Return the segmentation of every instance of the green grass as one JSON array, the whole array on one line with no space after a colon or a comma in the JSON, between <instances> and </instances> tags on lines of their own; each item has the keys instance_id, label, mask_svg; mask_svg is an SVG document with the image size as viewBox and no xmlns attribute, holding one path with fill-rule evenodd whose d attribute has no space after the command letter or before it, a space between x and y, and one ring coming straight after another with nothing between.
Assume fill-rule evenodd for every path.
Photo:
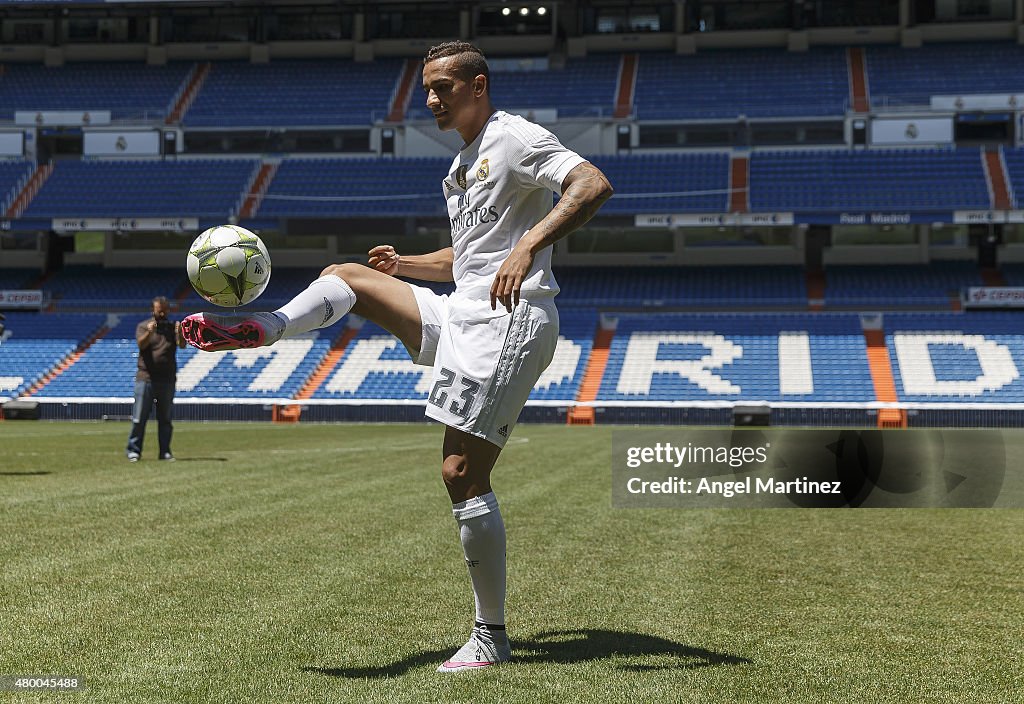
<instances>
[{"instance_id":1,"label":"green grass","mask_svg":"<svg viewBox=\"0 0 1024 704\"><path fill-rule=\"evenodd\" d=\"M471 675L439 676L434 667L465 640L472 616L472 597L450 506L439 479L440 430L437 426L178 424L174 445L179 462L127 464L123 456L127 425L0 422L0 559L0 674L75 674L87 678L87 693L58 695L61 701L116 702L945 702L1018 702L1022 690L1021 635L1024 631L1024 512L1017 510L614 510L610 504L610 429L521 426L500 460L493 480L509 533L509 629L518 663ZM0 694L0 701L53 701L58 694Z\"/></svg>"}]
</instances>

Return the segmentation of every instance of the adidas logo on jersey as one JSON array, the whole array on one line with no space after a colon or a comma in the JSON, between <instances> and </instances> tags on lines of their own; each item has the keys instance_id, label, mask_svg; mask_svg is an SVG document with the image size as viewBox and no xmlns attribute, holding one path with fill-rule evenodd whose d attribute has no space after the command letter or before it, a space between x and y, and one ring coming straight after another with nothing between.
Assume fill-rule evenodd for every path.
<instances>
[{"instance_id":1,"label":"adidas logo on jersey","mask_svg":"<svg viewBox=\"0 0 1024 704\"><path fill-rule=\"evenodd\" d=\"M324 299L325 309L324 317L322 321L321 325L326 324L334 315L334 311L333 306L329 300L325 297Z\"/></svg>"},{"instance_id":2,"label":"adidas logo on jersey","mask_svg":"<svg viewBox=\"0 0 1024 704\"><path fill-rule=\"evenodd\" d=\"M506 438L508 437L509 429L507 424L498 429L497 431L499 435Z\"/></svg>"}]
</instances>

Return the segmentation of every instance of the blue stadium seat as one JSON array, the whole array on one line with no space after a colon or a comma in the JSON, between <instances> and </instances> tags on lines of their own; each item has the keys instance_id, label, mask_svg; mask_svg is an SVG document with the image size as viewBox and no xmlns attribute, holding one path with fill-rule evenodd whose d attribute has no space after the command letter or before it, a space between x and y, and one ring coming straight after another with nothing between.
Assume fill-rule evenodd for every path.
<instances>
[{"instance_id":1,"label":"blue stadium seat","mask_svg":"<svg viewBox=\"0 0 1024 704\"><path fill-rule=\"evenodd\" d=\"M818 46L803 54L774 49L726 50L708 50L689 56L661 53L640 54L635 99L635 114L639 120L662 121L735 118L740 115L751 117L841 116L845 114L849 93L848 69L844 49Z\"/></svg>"},{"instance_id":2,"label":"blue stadium seat","mask_svg":"<svg viewBox=\"0 0 1024 704\"><path fill-rule=\"evenodd\" d=\"M322 126L369 125L386 118L391 95L397 86L403 63L397 59L379 59L369 63L359 63L343 59L327 60L278 60L265 65L246 62L215 62L183 121L186 126L215 126L238 127L261 126Z\"/></svg>"},{"instance_id":3,"label":"blue stadium seat","mask_svg":"<svg viewBox=\"0 0 1024 704\"><path fill-rule=\"evenodd\" d=\"M696 314L658 313L620 315L597 401L732 401L865 402L875 400L859 316L851 314ZM803 350L795 355L791 349Z\"/></svg>"},{"instance_id":4,"label":"blue stadium seat","mask_svg":"<svg viewBox=\"0 0 1024 704\"><path fill-rule=\"evenodd\" d=\"M446 211L441 184L451 163L450 159L438 158L362 159L305 159L291 158L282 162L258 211L259 217L318 216L377 216L444 215Z\"/></svg>"},{"instance_id":5,"label":"blue stadium seat","mask_svg":"<svg viewBox=\"0 0 1024 704\"><path fill-rule=\"evenodd\" d=\"M19 290L30 289L33 282L41 276L39 270L28 269L0 268L0 290Z\"/></svg>"},{"instance_id":6,"label":"blue stadium seat","mask_svg":"<svg viewBox=\"0 0 1024 704\"><path fill-rule=\"evenodd\" d=\"M1024 92L1024 47L1008 42L986 42L982 43L963 43L931 44L912 49L905 49L893 46L870 46L864 50L872 107L918 105L928 105L932 95L954 95L995 93L1008 94Z\"/></svg>"},{"instance_id":7,"label":"blue stadium seat","mask_svg":"<svg viewBox=\"0 0 1024 704\"><path fill-rule=\"evenodd\" d=\"M1 216L14 201L24 184L32 174L34 167L30 161L23 159L0 159L0 214Z\"/></svg>"},{"instance_id":8,"label":"blue stadium seat","mask_svg":"<svg viewBox=\"0 0 1024 704\"><path fill-rule=\"evenodd\" d=\"M601 208L603 214L674 213L719 213L728 211L729 157L726 153L697 153L693 154L650 154L623 156L597 155L587 158L606 174L616 191L614 197Z\"/></svg>"},{"instance_id":9,"label":"blue stadium seat","mask_svg":"<svg viewBox=\"0 0 1024 704\"><path fill-rule=\"evenodd\" d=\"M1015 208L1024 208L1024 149L1020 148L1001 148L1003 158L1009 178L1008 188Z\"/></svg>"},{"instance_id":10,"label":"blue stadium seat","mask_svg":"<svg viewBox=\"0 0 1024 704\"><path fill-rule=\"evenodd\" d=\"M893 372L900 401L942 403L1024 403L1024 383L1020 371L1024 366L1024 341L1017 312L972 312L968 313L890 313L885 316L886 342L893 365Z\"/></svg>"},{"instance_id":11,"label":"blue stadium seat","mask_svg":"<svg viewBox=\"0 0 1024 704\"><path fill-rule=\"evenodd\" d=\"M15 111L51 111L62 110L91 111L110 110L112 119L161 120L169 114L177 94L185 87L193 63L173 62L163 66L121 62L94 62L70 63L57 67L49 67L37 64L6 62L0 82L0 120L13 120Z\"/></svg>"},{"instance_id":12,"label":"blue stadium seat","mask_svg":"<svg viewBox=\"0 0 1024 704\"><path fill-rule=\"evenodd\" d=\"M791 266L756 267L598 267L560 267L555 270L556 278L562 290L557 299L558 305L653 307L709 305L718 306L748 305L769 306L805 305L807 301L805 276L801 267Z\"/></svg>"},{"instance_id":13,"label":"blue stadium seat","mask_svg":"<svg viewBox=\"0 0 1024 704\"><path fill-rule=\"evenodd\" d=\"M889 307L933 305L947 306L952 298L957 298L964 287L985 285L976 263L968 261L949 261L945 262L933 262L928 265L864 265L830 266L826 269L826 304L831 305L869 305Z\"/></svg>"},{"instance_id":14,"label":"blue stadium seat","mask_svg":"<svg viewBox=\"0 0 1024 704\"><path fill-rule=\"evenodd\" d=\"M979 149L962 148L958 149L899 149L879 151L804 151L754 152L750 159L750 204L753 212L874 210L893 211L948 211L958 209L988 209L991 203Z\"/></svg>"},{"instance_id":15,"label":"blue stadium seat","mask_svg":"<svg viewBox=\"0 0 1024 704\"><path fill-rule=\"evenodd\" d=\"M64 359L103 325L106 316L94 314L52 314L7 312L5 324L7 329L6 338L0 345L0 397L15 397L26 390Z\"/></svg>"},{"instance_id":16,"label":"blue stadium seat","mask_svg":"<svg viewBox=\"0 0 1024 704\"><path fill-rule=\"evenodd\" d=\"M144 217L179 217L183 216L227 218L239 209L244 191L255 176L260 162L249 159L180 159L173 161L140 160L128 161L60 161L26 211L24 217L102 217L121 218Z\"/></svg>"},{"instance_id":17,"label":"blue stadium seat","mask_svg":"<svg viewBox=\"0 0 1024 704\"><path fill-rule=\"evenodd\" d=\"M73 307L114 310L126 308L147 308L154 297L161 295L173 300L175 295L187 282L184 263L188 237L182 242L181 268L163 269L132 267L124 268L107 268L96 265L75 265L66 267L45 282L43 289L50 292L59 309L66 310Z\"/></svg>"},{"instance_id":18,"label":"blue stadium seat","mask_svg":"<svg viewBox=\"0 0 1024 704\"><path fill-rule=\"evenodd\" d=\"M293 397L329 350L332 338L340 327L282 341L272 347L216 353L201 353L190 347L178 351L178 398L263 398L276 399ZM91 346L71 368L45 386L37 395L41 398L77 397L132 398L138 351L134 335L137 325L145 316L126 316L101 339Z\"/></svg>"},{"instance_id":19,"label":"blue stadium seat","mask_svg":"<svg viewBox=\"0 0 1024 704\"><path fill-rule=\"evenodd\" d=\"M540 71L509 71L492 67L490 88L493 104L499 109L528 116L529 110L556 109L559 118L609 117L614 109L616 88L621 57L616 55L595 55L567 60L564 67ZM432 120L432 115L425 105L426 95L420 90L416 90L407 112L407 119Z\"/></svg>"}]
</instances>

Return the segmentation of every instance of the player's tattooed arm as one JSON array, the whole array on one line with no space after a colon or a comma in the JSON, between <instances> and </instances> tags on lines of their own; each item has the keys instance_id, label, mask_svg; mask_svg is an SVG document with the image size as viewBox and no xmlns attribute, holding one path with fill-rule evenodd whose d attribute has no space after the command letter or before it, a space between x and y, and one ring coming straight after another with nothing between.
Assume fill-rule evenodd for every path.
<instances>
[{"instance_id":1,"label":"player's tattooed arm","mask_svg":"<svg viewBox=\"0 0 1024 704\"><path fill-rule=\"evenodd\" d=\"M369 251L368 266L391 276L403 276L426 281L449 282L453 281L453 248L447 248L423 255L399 255L392 245L379 245Z\"/></svg>"},{"instance_id":2,"label":"player's tattooed arm","mask_svg":"<svg viewBox=\"0 0 1024 704\"><path fill-rule=\"evenodd\" d=\"M563 181L561 198L549 215L528 233L528 237L536 231L539 236L530 247L534 253L573 232L590 220L599 209L613 194L613 189L609 181L600 170L588 162L584 162L570 171Z\"/></svg>"},{"instance_id":3,"label":"player's tattooed arm","mask_svg":"<svg viewBox=\"0 0 1024 704\"><path fill-rule=\"evenodd\" d=\"M558 241L585 224L613 194L613 188L603 173L589 162L585 162L572 169L562 182L562 195L556 207L524 236L512 251L499 270L492 285L490 294L492 309L500 302L508 310L518 303L522 284L531 269L536 253Z\"/></svg>"}]
</instances>

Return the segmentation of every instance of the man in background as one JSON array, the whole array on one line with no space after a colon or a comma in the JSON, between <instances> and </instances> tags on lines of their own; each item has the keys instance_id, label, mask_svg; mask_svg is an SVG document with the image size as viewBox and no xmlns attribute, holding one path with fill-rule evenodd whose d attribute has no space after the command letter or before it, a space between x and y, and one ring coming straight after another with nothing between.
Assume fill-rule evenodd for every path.
<instances>
[{"instance_id":1,"label":"man in background","mask_svg":"<svg viewBox=\"0 0 1024 704\"><path fill-rule=\"evenodd\" d=\"M159 460L174 461L170 446L172 434L172 412L176 378L176 348L185 346L185 342L180 333L180 323L168 320L169 305L166 297L160 296L152 300L152 317L139 323L136 330L136 339L138 346L138 370L136 376L131 430L126 450L128 461L137 462L142 454L146 424L155 401L158 426Z\"/></svg>"}]
</instances>

